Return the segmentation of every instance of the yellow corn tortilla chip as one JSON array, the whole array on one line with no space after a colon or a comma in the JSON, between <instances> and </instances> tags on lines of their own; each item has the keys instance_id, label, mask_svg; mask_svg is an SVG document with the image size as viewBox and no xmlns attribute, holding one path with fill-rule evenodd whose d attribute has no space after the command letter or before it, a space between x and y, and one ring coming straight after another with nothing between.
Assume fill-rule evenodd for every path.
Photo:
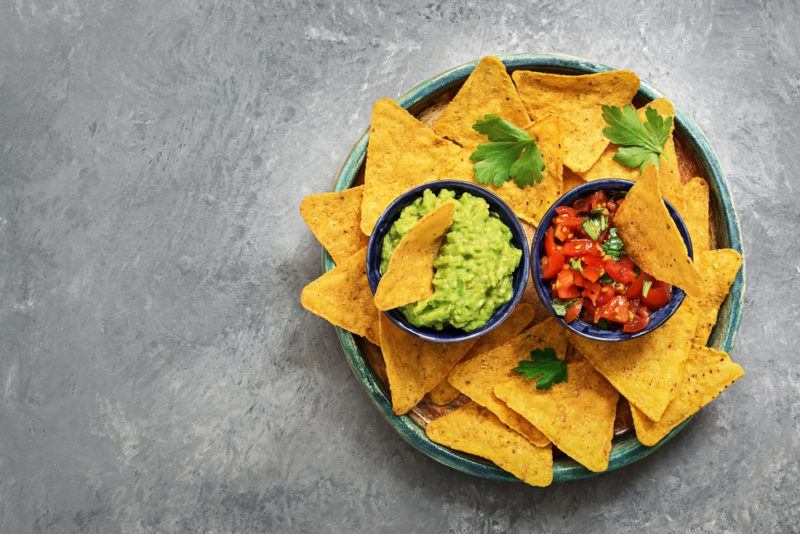
<instances>
[{"instance_id":1,"label":"yellow corn tortilla chip","mask_svg":"<svg viewBox=\"0 0 800 534\"><path fill-rule=\"evenodd\" d=\"M301 293L301 304L309 311L325 319L331 323L357 335L365 337L374 343L379 345L378 326L378 311L375 307L366 275L366 248L363 248L314 281L305 286Z\"/></svg>"},{"instance_id":2,"label":"yellow corn tortilla chip","mask_svg":"<svg viewBox=\"0 0 800 534\"><path fill-rule=\"evenodd\" d=\"M690 258L683 240L662 199L658 173L654 165L648 165L640 178L628 192L614 219L614 223L624 243L624 251L641 269L658 279L681 288L688 294L702 296L704 290L700 274Z\"/></svg>"},{"instance_id":3,"label":"yellow corn tortilla chip","mask_svg":"<svg viewBox=\"0 0 800 534\"><path fill-rule=\"evenodd\" d=\"M524 436L537 446L544 446L549 440L536 428L494 395L494 386L514 376L512 369L518 366L519 361L530 358L530 352L536 348L552 347L560 359L564 358L566 350L565 330L552 318L548 319L531 327L495 349L476 356L469 360L458 364L448 376L448 381L458 390L474 401L490 410L504 423Z\"/></svg>"},{"instance_id":4,"label":"yellow corn tortilla chip","mask_svg":"<svg viewBox=\"0 0 800 534\"><path fill-rule=\"evenodd\" d=\"M474 123L488 114L495 114L520 127L525 127L530 120L517 91L501 60L491 55L482 59L434 124L433 128L436 133L455 141L471 152L475 150L478 144L487 142L487 138L472 128Z\"/></svg>"},{"instance_id":5,"label":"yellow corn tortilla chip","mask_svg":"<svg viewBox=\"0 0 800 534\"><path fill-rule=\"evenodd\" d=\"M431 129L387 97L377 101L373 107L368 146L361 217L361 230L369 236L377 220L385 208L402 193L418 185L431 181L443 179L455 179L472 181L473 171L469 152L448 140L438 136Z\"/></svg>"},{"instance_id":6,"label":"yellow corn tortilla chip","mask_svg":"<svg viewBox=\"0 0 800 534\"><path fill-rule=\"evenodd\" d=\"M602 131L606 124L602 117L602 105L622 106L630 102L639 89L639 79L635 73L623 69L595 74L572 76L526 71L515 71L512 76L524 105L534 121L539 121L548 116L559 116L564 122L564 164L575 172L580 173L589 169L600 156L609 143Z\"/></svg>"},{"instance_id":7,"label":"yellow corn tortilla chip","mask_svg":"<svg viewBox=\"0 0 800 534\"><path fill-rule=\"evenodd\" d=\"M328 252L337 264L343 261L367 245L369 238L360 231L361 207L363 192L363 186L358 186L339 192L316 194L305 197L300 204L300 211L301 215L313 234Z\"/></svg>"},{"instance_id":8,"label":"yellow corn tortilla chip","mask_svg":"<svg viewBox=\"0 0 800 534\"><path fill-rule=\"evenodd\" d=\"M683 378L678 387L675 396L658 422L654 422L632 405L631 410L637 438L642 444L649 446L655 445L675 427L709 403L730 385L744 375L742 367L732 361L725 352L703 346L694 345L685 366Z\"/></svg>"},{"instance_id":9,"label":"yellow corn tortilla chip","mask_svg":"<svg viewBox=\"0 0 800 534\"><path fill-rule=\"evenodd\" d=\"M585 183L585 180L575 173L569 169L565 168L563 172L563 192L565 193Z\"/></svg>"},{"instance_id":10,"label":"yellow corn tortilla chip","mask_svg":"<svg viewBox=\"0 0 800 534\"><path fill-rule=\"evenodd\" d=\"M670 401L679 382L684 364L688 356L697 318L685 301L677 311L666 323L647 335L630 340L610 343L590 340L572 333L568 334L569 340L587 361L615 387L629 402L655 421L659 420Z\"/></svg>"},{"instance_id":11,"label":"yellow corn tortilla chip","mask_svg":"<svg viewBox=\"0 0 800 534\"><path fill-rule=\"evenodd\" d=\"M493 388L497 397L539 429L563 452L593 472L602 472L608 468L615 416L619 393L585 360L567 364L567 380L542 390L536 388L535 382L518 375L507 380Z\"/></svg>"},{"instance_id":12,"label":"yellow corn tortilla chip","mask_svg":"<svg viewBox=\"0 0 800 534\"><path fill-rule=\"evenodd\" d=\"M452 225L455 208L454 202L447 202L422 217L402 238L390 257L386 273L381 278L375 293L375 305L381 311L389 310L430 297L434 291L432 283L434 272L434 264L444 235Z\"/></svg>"},{"instance_id":13,"label":"yellow corn tortilla chip","mask_svg":"<svg viewBox=\"0 0 800 534\"><path fill-rule=\"evenodd\" d=\"M663 193L667 200L674 204L677 210L678 194L681 184L678 160L673 139L674 125L674 119L673 124L659 160L660 184ZM638 168L631 169L619 163L613 159L619 149L619 145L609 144L600 157L587 171L581 174L582 178L587 181L608 178L621 178L636 181L640 174ZM646 108L653 108L663 117L674 117L675 113L672 103L668 99L660 98L637 110L638 117L644 122Z\"/></svg>"},{"instance_id":14,"label":"yellow corn tortilla chip","mask_svg":"<svg viewBox=\"0 0 800 534\"><path fill-rule=\"evenodd\" d=\"M488 187L505 201L519 218L531 224L536 225L552 203L560 197L563 191L563 173L562 156L563 152L562 137L562 121L557 117L550 117L534 123L525 129L536 141L545 163L545 169L542 174L542 181L532 186L521 188L511 179L499 187L492 186Z\"/></svg>"},{"instance_id":15,"label":"yellow corn tortilla chip","mask_svg":"<svg viewBox=\"0 0 800 534\"><path fill-rule=\"evenodd\" d=\"M706 344L717 320L719 309L726 298L742 264L742 256L734 249L718 249L701 252L697 257L697 264L706 290L703 298L696 298L688 296L684 305L689 304L699 318L693 341L695 344L702 345Z\"/></svg>"},{"instance_id":16,"label":"yellow corn tortilla chip","mask_svg":"<svg viewBox=\"0 0 800 534\"><path fill-rule=\"evenodd\" d=\"M465 361L479 354L490 351L506 342L517 335L533 322L535 311L529 303L520 303L503 323L479 338L475 344L461 361ZM445 379L432 390L429 395L434 404L443 405L449 404L459 396L459 392Z\"/></svg>"},{"instance_id":17,"label":"yellow corn tortilla chip","mask_svg":"<svg viewBox=\"0 0 800 534\"><path fill-rule=\"evenodd\" d=\"M684 184L680 190L680 198L676 206L690 233L695 257L700 253L710 249L709 214L709 188L707 183L704 179L696 177Z\"/></svg>"},{"instance_id":18,"label":"yellow corn tortilla chip","mask_svg":"<svg viewBox=\"0 0 800 534\"><path fill-rule=\"evenodd\" d=\"M413 407L450 372L474 344L475 340L444 344L427 341L407 333L396 326L382 313L379 320L380 342L385 362L394 414L406 414Z\"/></svg>"},{"instance_id":19,"label":"yellow corn tortilla chip","mask_svg":"<svg viewBox=\"0 0 800 534\"><path fill-rule=\"evenodd\" d=\"M487 459L530 485L544 487L552 483L553 471L552 450L550 446L537 447L505 425L490 412L474 403L470 403L429 423L426 428L426 433L431 440L442 445Z\"/></svg>"}]
</instances>

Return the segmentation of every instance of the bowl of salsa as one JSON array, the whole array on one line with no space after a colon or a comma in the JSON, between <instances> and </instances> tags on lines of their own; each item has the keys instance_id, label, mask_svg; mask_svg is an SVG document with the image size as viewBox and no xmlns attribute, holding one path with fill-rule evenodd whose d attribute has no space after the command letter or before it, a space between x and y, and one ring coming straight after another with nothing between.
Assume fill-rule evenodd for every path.
<instances>
[{"instance_id":1,"label":"bowl of salsa","mask_svg":"<svg viewBox=\"0 0 800 534\"><path fill-rule=\"evenodd\" d=\"M553 204L541 220L533 242L531 257L534 286L541 300L550 313L576 334L599 341L623 341L644 335L660 326L677 311L686 296L683 290L659 280L639 268L625 253L625 244L614 225L614 217L634 182L620 179L604 179L588 182L569 191ZM672 205L664 199L665 204L685 243L689 257L693 257L692 245L686 226Z\"/></svg>"},{"instance_id":2,"label":"bowl of salsa","mask_svg":"<svg viewBox=\"0 0 800 534\"><path fill-rule=\"evenodd\" d=\"M395 325L409 333L427 340L442 343L458 342L479 337L502 323L510 314L522 298L529 275L529 247L523 228L509 207L496 195L487 189L464 181L441 180L421 185L404 193L385 209L375 226L367 248L367 275L371 290L375 292L392 254L401 239L422 217L446 202L455 204L453 223L443 238L434 266L433 294L426 299L383 312Z\"/></svg>"}]
</instances>

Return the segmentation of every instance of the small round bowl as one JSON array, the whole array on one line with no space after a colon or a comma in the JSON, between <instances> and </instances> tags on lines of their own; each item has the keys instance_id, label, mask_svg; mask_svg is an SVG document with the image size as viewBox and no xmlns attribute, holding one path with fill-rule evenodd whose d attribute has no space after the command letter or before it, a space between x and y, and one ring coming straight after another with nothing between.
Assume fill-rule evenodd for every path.
<instances>
[{"instance_id":1,"label":"small round bowl","mask_svg":"<svg viewBox=\"0 0 800 534\"><path fill-rule=\"evenodd\" d=\"M597 191L613 192L628 191L635 182L621 179L601 179L583 184L569 191L557 200L546 212L537 229L532 246L531 257L534 286L542 302L549 313L568 329L581 336L594 340L611 342L628 340L648 334L666 322L679 308L685 297L685 292L676 286L672 287L671 300L661 308L651 313L649 325L639 332L627 333L620 330L604 330L578 318L569 323L553 311L549 285L542 277L541 259L544 255L544 241L546 232L556 215L555 208L565 205L570 206L576 200L588 196ZM676 225L687 248L689 257L693 259L693 249L687 228L679 215L672 205L664 199L666 206Z\"/></svg>"},{"instance_id":2,"label":"small round bowl","mask_svg":"<svg viewBox=\"0 0 800 534\"><path fill-rule=\"evenodd\" d=\"M375 292L381 277L380 266L384 238L402 210L429 189L436 193L443 189L448 189L456 192L457 196L466 192L483 199L489 204L490 211L498 216L512 233L512 244L522 251L522 257L513 274L513 294L509 301L497 309L490 319L482 327L468 332L449 326L441 330L415 326L408 322L404 315L397 309L384 312L391 321L404 331L429 341L440 343L451 343L477 338L501 324L511 313L523 295L529 274L529 249L526 236L517 218L512 211L500 198L490 191L469 182L452 180L442 180L427 183L410 190L400 196L387 207L378 220L369 240L367 251L367 274L371 290Z\"/></svg>"}]
</instances>

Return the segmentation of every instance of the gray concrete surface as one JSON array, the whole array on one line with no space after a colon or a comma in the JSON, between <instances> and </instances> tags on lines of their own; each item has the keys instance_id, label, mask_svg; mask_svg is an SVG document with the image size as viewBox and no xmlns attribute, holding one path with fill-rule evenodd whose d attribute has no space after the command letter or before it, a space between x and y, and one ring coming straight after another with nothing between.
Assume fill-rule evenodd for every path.
<instances>
[{"instance_id":1,"label":"gray concrete surface","mask_svg":"<svg viewBox=\"0 0 800 534\"><path fill-rule=\"evenodd\" d=\"M643 532L800 532L800 357L798 351L800 268L797 162L800 151L800 9L796 2L557 2L250 2L0 1L0 532ZM328 188L349 145L367 127L371 102L383 95L395 96L421 79L484 54L558 50L633 69L667 94L705 129L727 171L742 220L749 263L744 321L734 354L748 374L661 451L634 466L599 478L540 490L474 479L443 467L406 445L380 417L349 370L330 326L299 308L299 288L320 273L319 248L297 214L301 197Z\"/></svg>"}]
</instances>

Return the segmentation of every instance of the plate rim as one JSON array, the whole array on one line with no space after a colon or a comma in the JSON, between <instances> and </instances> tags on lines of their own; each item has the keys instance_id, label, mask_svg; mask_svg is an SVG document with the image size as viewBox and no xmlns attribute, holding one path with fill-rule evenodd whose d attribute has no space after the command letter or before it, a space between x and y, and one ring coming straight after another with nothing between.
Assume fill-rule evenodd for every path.
<instances>
[{"instance_id":1,"label":"plate rim","mask_svg":"<svg viewBox=\"0 0 800 534\"><path fill-rule=\"evenodd\" d=\"M675 129L691 144L697 160L702 166L714 193L711 201L718 201L719 224L724 226L728 240L727 247L737 250L743 257L742 266L720 311L723 321L718 320L711 337L711 346L729 352L733 348L742 318L745 288L745 259L740 225L726 177L716 154L705 134L695 122L675 108ZM346 358L354 374L382 415L402 438L416 449L438 462L465 473L490 480L520 482L518 478L489 462L435 443L428 439L423 428L407 415L398 416L393 413L391 403L352 334L342 328L334 327ZM692 420L691 416L675 428L654 446L646 446L639 443L633 435L613 443L608 469L602 473L591 472L570 458L554 461L553 483L590 478L624 467L644 458L657 450L683 429ZM605 72L615 68L576 56L553 53L522 53L497 56L509 70L539 68L588 73ZM449 69L417 84L395 100L402 107L408 109L466 79L481 59L477 59ZM340 191L351 187L366 158L368 127L351 148L336 175L334 191ZM649 100L664 97L663 93L642 79L639 94ZM323 247L322 254L323 272L327 272L336 265ZM723 332L718 328L722 322L726 326Z\"/></svg>"}]
</instances>

